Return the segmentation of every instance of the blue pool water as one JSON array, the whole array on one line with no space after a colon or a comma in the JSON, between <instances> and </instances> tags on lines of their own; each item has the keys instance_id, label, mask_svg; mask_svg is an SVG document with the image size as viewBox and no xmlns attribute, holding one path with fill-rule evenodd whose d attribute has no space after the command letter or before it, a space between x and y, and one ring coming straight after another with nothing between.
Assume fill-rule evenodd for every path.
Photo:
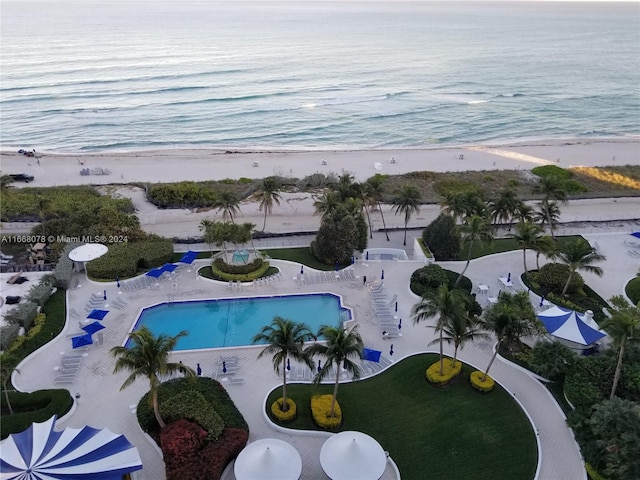
<instances>
[{"instance_id":1,"label":"blue pool water","mask_svg":"<svg viewBox=\"0 0 640 480\"><path fill-rule=\"evenodd\" d=\"M190 333L179 340L176 350L188 350L252 345L253 338L263 326L270 324L276 315L298 322L304 322L315 334L321 325L339 325L345 318L349 319L349 310L341 306L340 297L332 294L307 294L266 297L236 298L165 303L143 309L135 325L133 331L145 325L155 334L174 336L184 329Z\"/></svg>"}]
</instances>

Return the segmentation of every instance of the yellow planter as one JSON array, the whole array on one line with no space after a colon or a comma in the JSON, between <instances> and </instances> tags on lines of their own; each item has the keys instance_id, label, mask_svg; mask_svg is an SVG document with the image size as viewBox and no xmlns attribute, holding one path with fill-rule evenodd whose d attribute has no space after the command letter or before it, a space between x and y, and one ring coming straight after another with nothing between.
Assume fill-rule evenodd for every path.
<instances>
[{"instance_id":1,"label":"yellow planter","mask_svg":"<svg viewBox=\"0 0 640 480\"><path fill-rule=\"evenodd\" d=\"M484 377L484 372L478 371L473 371L470 376L471 385L477 390L481 392L487 392L491 391L494 387L495 383L491 377L487 375L486 380L482 381L483 375Z\"/></svg>"},{"instance_id":2,"label":"yellow planter","mask_svg":"<svg viewBox=\"0 0 640 480\"><path fill-rule=\"evenodd\" d=\"M287 398L287 404L289 408L284 412L280 409L283 402L283 398L281 397L271 405L271 412L276 419L281 422L287 422L291 421L295 419L297 414L297 408L295 402L291 398Z\"/></svg>"},{"instance_id":3,"label":"yellow planter","mask_svg":"<svg viewBox=\"0 0 640 480\"><path fill-rule=\"evenodd\" d=\"M440 362L439 360L428 367L426 371L426 377L429 382L439 385L443 385L449 382L453 378L461 373L462 367L462 363L457 360L453 366L453 360L449 358L445 358L443 361L444 365L443 372L440 376Z\"/></svg>"},{"instance_id":4,"label":"yellow planter","mask_svg":"<svg viewBox=\"0 0 640 480\"><path fill-rule=\"evenodd\" d=\"M342 422L342 416L341 409L338 402L335 402L334 411L334 416L331 416L331 405L333 396L329 394L327 395L315 395L311 397L311 409L313 418L317 425L323 428L332 430L338 428Z\"/></svg>"}]
</instances>

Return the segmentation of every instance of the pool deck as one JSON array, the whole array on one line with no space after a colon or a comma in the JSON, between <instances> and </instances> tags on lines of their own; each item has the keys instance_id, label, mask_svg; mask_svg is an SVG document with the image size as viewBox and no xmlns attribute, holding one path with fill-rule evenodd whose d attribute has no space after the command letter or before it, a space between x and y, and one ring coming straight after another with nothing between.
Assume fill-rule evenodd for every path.
<instances>
[{"instance_id":1,"label":"pool deck","mask_svg":"<svg viewBox=\"0 0 640 480\"><path fill-rule=\"evenodd\" d=\"M128 302L125 308L106 308L111 311L104 320L103 344L89 346L74 384L64 386L78 399L73 411L59 422L61 427L80 427L88 425L124 434L139 450L145 468L135 476L140 480L160 480L166 477L160 451L139 429L133 410L148 388L147 382L139 380L123 391L118 390L128 374L112 374L115 360L108 352L111 347L123 344L129 329L142 308L162 301L295 293L328 292L341 294L345 306L352 308L366 347L381 350L386 358L397 361L408 355L426 351L426 346L434 337L433 330L422 324L415 327L410 320L410 309L419 299L409 291L408 280L412 272L424 264L412 261L381 260L356 263L353 267L356 280L302 285L297 280L301 265L289 262L273 261L283 274L279 281L265 286L230 289L227 284L207 280L196 276L194 267L183 268L177 289L169 282L162 283L163 289L146 289L119 294L115 283L105 284L87 281L83 274L74 274L82 285L68 291L68 307L85 316L84 309L92 294L100 293L106 288L109 302L117 298ZM261 346L190 352L175 352L172 357L194 368L200 363L204 375L212 376L223 356L236 355L239 359L236 377L244 379L243 384L229 384L227 390L250 426L250 441L267 437L284 439L294 445L303 458L302 479L317 480L325 477L319 462L320 449L328 434L284 432L270 424L263 416L264 400L269 391L281 384L281 379L273 370L270 359L256 360ZM538 479L587 479L578 447L560 409L545 388L530 375L502 361L495 361L490 373L524 408L534 425L540 448ZM585 280L604 298L623 293L624 284L638 271L638 262L627 256L623 243L630 236L625 232L584 234L589 240L598 242L600 250L607 257L602 278L584 274ZM60 387L54 383L55 371L63 354L72 351L68 335L79 331L78 319L69 318L62 334L26 359L19 367L20 374L14 374L13 380L18 390L27 391ZM369 291L361 279L365 274L368 281L379 280L383 269L385 290L390 297L397 296L399 317L403 319L401 338L383 339L372 310ZM466 274L475 284L487 284L490 288L488 297L498 292L497 278L508 272L517 280L523 271L522 252L516 251L473 260ZM459 355L462 360L480 369L485 368L492 354L493 341L466 345ZM372 246L402 246L402 232L393 232L392 241L387 243L380 233L375 236ZM465 262L443 262L442 266L457 271L462 271ZM398 478L390 461L382 478L386 480ZM232 469L227 469L223 479L234 480ZM530 269L535 265L535 255L527 256ZM381 445L386 450L394 451L392 445ZM478 294L478 300L483 304L486 296ZM392 343L394 351L393 357L389 352ZM524 288L516 283L514 290ZM445 346L450 355L453 348ZM207 261L197 261L199 267Z\"/></svg>"}]
</instances>

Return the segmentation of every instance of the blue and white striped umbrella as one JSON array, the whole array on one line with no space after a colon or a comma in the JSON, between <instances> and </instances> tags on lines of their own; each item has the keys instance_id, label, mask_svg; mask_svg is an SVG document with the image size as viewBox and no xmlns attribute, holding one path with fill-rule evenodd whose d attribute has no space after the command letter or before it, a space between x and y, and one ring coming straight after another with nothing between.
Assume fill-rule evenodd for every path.
<instances>
[{"instance_id":1,"label":"blue and white striped umbrella","mask_svg":"<svg viewBox=\"0 0 640 480\"><path fill-rule=\"evenodd\" d=\"M60 432L54 431L56 415L42 423L34 423L26 430L20 433L11 435L0 443L0 478L4 480L49 480L80 479L120 480L124 474L142 469L142 463L138 452L123 435L118 435L106 429L96 429L86 426L80 429L66 428Z\"/></svg>"}]
</instances>

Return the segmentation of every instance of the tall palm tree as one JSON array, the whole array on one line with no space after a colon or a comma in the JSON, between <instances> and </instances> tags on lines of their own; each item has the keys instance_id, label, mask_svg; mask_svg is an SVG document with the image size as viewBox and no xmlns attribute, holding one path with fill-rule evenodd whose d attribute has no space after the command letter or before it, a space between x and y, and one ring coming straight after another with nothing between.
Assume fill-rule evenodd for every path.
<instances>
[{"instance_id":1,"label":"tall palm tree","mask_svg":"<svg viewBox=\"0 0 640 480\"><path fill-rule=\"evenodd\" d=\"M314 366L311 361L303 349L305 341L310 341L313 337L312 333L305 324L294 322L291 320L276 316L269 326L264 326L259 333L254 336L252 342L255 343L261 343L266 342L267 346L262 350L258 356L260 358L266 354L273 354L272 361L274 369L280 375L280 367L282 367L283 383L283 401L280 407L282 412L286 412L289 407L287 401L286 365L289 357L308 365L310 369Z\"/></svg>"},{"instance_id":2,"label":"tall palm tree","mask_svg":"<svg viewBox=\"0 0 640 480\"><path fill-rule=\"evenodd\" d=\"M446 325L452 323L456 317L464 317L466 314L466 300L462 291L457 289L450 290L447 284L441 284L435 291L431 290L427 290L423 295L419 302L412 307L411 315L413 323L417 324L421 322L437 316L438 319L434 328L439 333L440 355L440 375L444 374L444 355L443 351L444 333L444 329Z\"/></svg>"},{"instance_id":3,"label":"tall palm tree","mask_svg":"<svg viewBox=\"0 0 640 480\"><path fill-rule=\"evenodd\" d=\"M213 204L214 208L222 212L223 221L229 221L234 224L234 217L240 213L239 200L233 192L229 190L223 190L218 196Z\"/></svg>"},{"instance_id":4,"label":"tall palm tree","mask_svg":"<svg viewBox=\"0 0 640 480\"><path fill-rule=\"evenodd\" d=\"M530 222L521 222L515 225L515 233L508 236L514 239L523 252L523 263L525 275L528 275L528 270L526 260L526 250L534 247L538 239L543 236L543 231L541 227Z\"/></svg>"},{"instance_id":5,"label":"tall palm tree","mask_svg":"<svg viewBox=\"0 0 640 480\"><path fill-rule=\"evenodd\" d=\"M259 209L260 211L264 210L264 222L262 231L264 231L266 227L267 215L272 213L274 203L280 205L281 196L280 193L280 186L276 177L271 176L263 179L256 193L256 198L259 202Z\"/></svg>"},{"instance_id":6,"label":"tall palm tree","mask_svg":"<svg viewBox=\"0 0 640 480\"><path fill-rule=\"evenodd\" d=\"M511 230L512 224L512 220L517 210L519 203L521 203L514 189L507 187L500 192L497 198L489 202L489 210L494 224L501 223L508 223L508 229Z\"/></svg>"},{"instance_id":7,"label":"tall palm tree","mask_svg":"<svg viewBox=\"0 0 640 480\"><path fill-rule=\"evenodd\" d=\"M143 326L138 330L129 333L129 337L133 344L130 348L119 346L113 347L110 351L117 360L113 369L114 374L124 370L129 371L130 375L121 386L121 391L133 383L137 378L142 377L148 379L150 388L150 398L156 420L162 429L166 426L160 415L158 400L158 391L161 384L160 376L170 375L179 372L190 378L195 378L196 374L193 369L181 363L169 362L169 353L175 349L179 339L187 335L188 331L182 331L175 336L171 337L164 335L155 336L147 327Z\"/></svg>"},{"instance_id":8,"label":"tall palm tree","mask_svg":"<svg viewBox=\"0 0 640 480\"><path fill-rule=\"evenodd\" d=\"M450 318L439 331L442 332L442 339L449 345L453 343L454 347L453 364L456 362L458 349L462 349L466 343L481 339L490 340L489 335L483 332L484 326L482 321L477 317L468 314L464 315L457 315ZM441 339L435 339L428 344L432 345L439 342Z\"/></svg>"},{"instance_id":9,"label":"tall palm tree","mask_svg":"<svg viewBox=\"0 0 640 480\"><path fill-rule=\"evenodd\" d=\"M333 186L333 190L339 193L342 200L350 198L360 197L360 186L358 182L355 182L355 177L348 172L344 172L338 179L338 182Z\"/></svg>"},{"instance_id":10,"label":"tall palm tree","mask_svg":"<svg viewBox=\"0 0 640 480\"><path fill-rule=\"evenodd\" d=\"M321 219L326 216L330 216L334 214L341 204L342 200L339 192L335 191L326 191L319 197L314 201L315 214L321 215Z\"/></svg>"},{"instance_id":11,"label":"tall palm tree","mask_svg":"<svg viewBox=\"0 0 640 480\"><path fill-rule=\"evenodd\" d=\"M555 203L557 207L557 202L566 203L567 199L567 193L564 184L564 180L555 175L549 175L541 177L535 189L536 193L541 193L543 197L541 202L543 207L543 211L547 214L547 221L551 228L553 224L550 214L551 214L550 204Z\"/></svg>"},{"instance_id":12,"label":"tall palm tree","mask_svg":"<svg viewBox=\"0 0 640 480\"><path fill-rule=\"evenodd\" d=\"M601 325L613 339L615 345L619 350L618 359L614 376L610 397L610 401L615 397L615 393L621 376L623 359L627 343L640 341L640 301L636 306L632 306L621 296L613 296L610 301L614 308L611 309L611 317L607 318Z\"/></svg>"},{"instance_id":13,"label":"tall palm tree","mask_svg":"<svg viewBox=\"0 0 640 480\"><path fill-rule=\"evenodd\" d=\"M572 278L575 272L579 270L583 270L587 272L602 276L603 272L602 268L592 265L593 263L606 260L605 256L599 253L587 242L581 238L573 238L559 245L555 255L555 259L568 266L569 270L569 274L561 295L565 295L567 291Z\"/></svg>"},{"instance_id":14,"label":"tall palm tree","mask_svg":"<svg viewBox=\"0 0 640 480\"><path fill-rule=\"evenodd\" d=\"M453 287L457 286L469 266L471 258L472 248L474 244L478 244L492 243L494 239L489 225L486 218L477 215L473 215L466 218L464 224L459 228L462 235L462 243L467 249L467 258L465 266L463 270L459 275Z\"/></svg>"},{"instance_id":15,"label":"tall palm tree","mask_svg":"<svg viewBox=\"0 0 640 480\"><path fill-rule=\"evenodd\" d=\"M443 202L441 204L442 212L452 216L456 221L463 220L474 215L482 216L486 216L487 212L487 206L483 198L483 194L478 190L470 189L461 191L452 191L445 193Z\"/></svg>"},{"instance_id":16,"label":"tall palm tree","mask_svg":"<svg viewBox=\"0 0 640 480\"><path fill-rule=\"evenodd\" d=\"M5 399L10 415L13 415L13 411L8 392L8 385L11 379L11 375L15 372L19 374L21 372L15 367L15 363L7 358L0 365L1 372L0 376L2 379L2 385L5 395Z\"/></svg>"},{"instance_id":17,"label":"tall palm tree","mask_svg":"<svg viewBox=\"0 0 640 480\"><path fill-rule=\"evenodd\" d=\"M556 241L549 235L542 235L534 238L534 243L530 246L536 253L536 266L537 270L540 270L539 259L541 254L545 255L548 258L554 258L556 253Z\"/></svg>"},{"instance_id":18,"label":"tall palm tree","mask_svg":"<svg viewBox=\"0 0 640 480\"><path fill-rule=\"evenodd\" d=\"M530 222L534 220L534 209L529 205L521 201L516 204L513 214L512 222L514 220L518 222Z\"/></svg>"},{"instance_id":19,"label":"tall palm tree","mask_svg":"<svg viewBox=\"0 0 640 480\"><path fill-rule=\"evenodd\" d=\"M56 216L56 211L52 206L52 202L51 198L41 195L37 195L35 201L35 210L39 220L41 224L42 231L42 235L45 236L45 222L48 216Z\"/></svg>"},{"instance_id":20,"label":"tall palm tree","mask_svg":"<svg viewBox=\"0 0 640 480\"><path fill-rule=\"evenodd\" d=\"M555 236L554 232L560 219L560 211L557 202L551 201L547 203L539 202L537 205L537 210L534 210L533 215L533 221L538 222L543 229L547 223L549 225L551 236L555 241Z\"/></svg>"},{"instance_id":21,"label":"tall palm tree","mask_svg":"<svg viewBox=\"0 0 640 480\"><path fill-rule=\"evenodd\" d=\"M215 224L212 220L208 219L202 219L199 225L199 231L203 232L203 237L204 241L208 244L210 251L211 256L213 257L213 247L216 241L214 229Z\"/></svg>"},{"instance_id":22,"label":"tall palm tree","mask_svg":"<svg viewBox=\"0 0 640 480\"><path fill-rule=\"evenodd\" d=\"M377 175L372 177L371 177L365 182L363 192L367 202L371 202L372 207L375 206L380 213L387 242L390 241L381 204L383 197L383 185L382 178Z\"/></svg>"},{"instance_id":23,"label":"tall palm tree","mask_svg":"<svg viewBox=\"0 0 640 480\"><path fill-rule=\"evenodd\" d=\"M338 327L324 325L319 329L318 337L324 337L327 343L315 343L307 348L306 352L311 357L317 355L324 356L326 360L324 365L315 377L314 381L317 385L328 375L332 368L335 368L336 376L333 392L330 414L331 418L335 416L335 404L337 397L340 374L340 369L343 368L351 375L354 380L360 379L360 367L351 358L362 359L363 347L363 341L357 330L357 325L349 330Z\"/></svg>"},{"instance_id":24,"label":"tall palm tree","mask_svg":"<svg viewBox=\"0 0 640 480\"><path fill-rule=\"evenodd\" d=\"M404 238L403 245L406 245L406 239L408 223L411 217L415 213L419 213L421 197L420 191L413 185L406 184L395 191L395 196L393 201L395 214L400 213L404 215Z\"/></svg>"}]
</instances>

